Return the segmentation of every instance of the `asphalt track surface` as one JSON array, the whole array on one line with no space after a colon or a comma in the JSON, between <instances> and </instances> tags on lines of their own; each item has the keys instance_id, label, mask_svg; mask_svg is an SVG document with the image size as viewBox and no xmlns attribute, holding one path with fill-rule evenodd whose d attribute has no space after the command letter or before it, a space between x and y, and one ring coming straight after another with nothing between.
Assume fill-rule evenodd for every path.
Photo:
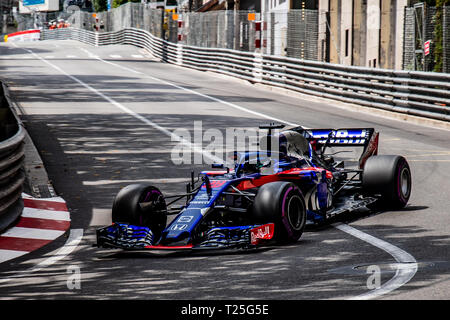
<instances>
[{"instance_id":1,"label":"asphalt track surface","mask_svg":"<svg viewBox=\"0 0 450 320\"><path fill-rule=\"evenodd\" d=\"M18 111L41 156L57 194L66 200L71 214L71 232L39 250L0 265L0 297L4 299L270 299L278 300L323 299L349 299L361 297L380 299L450 299L450 242L449 236L450 214L450 131L387 118L365 112L355 112L333 102L284 94L212 73L206 73L158 62L139 49L127 46L91 47L74 41L44 41L37 43L0 44L0 71L20 106ZM202 121L203 130L256 127L270 118L311 128L373 127L380 131L380 154L402 154L409 160L413 177L413 191L408 207L398 211L348 216L332 225L308 229L296 244L248 253L239 252L187 255L152 255L94 248L95 229L111 222L111 205L115 195L121 187L136 181L152 182L167 194L183 192L191 170L205 169L206 165L175 165L171 160L171 151L177 142L169 135L179 128L193 130L194 121ZM368 266L380 267L382 291L368 287ZM73 271L78 269L81 281L79 287L67 286Z\"/></svg>"}]
</instances>

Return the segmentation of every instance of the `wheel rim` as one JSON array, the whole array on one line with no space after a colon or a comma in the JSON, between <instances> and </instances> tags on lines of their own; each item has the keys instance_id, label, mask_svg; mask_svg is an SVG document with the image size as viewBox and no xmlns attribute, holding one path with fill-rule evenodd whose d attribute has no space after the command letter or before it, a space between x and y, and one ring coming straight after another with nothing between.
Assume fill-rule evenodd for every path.
<instances>
[{"instance_id":1,"label":"wheel rim","mask_svg":"<svg viewBox=\"0 0 450 320\"><path fill-rule=\"evenodd\" d=\"M289 201L287 207L287 217L292 228L296 230L301 230L303 222L303 214L302 216L303 209L303 205L301 200L299 196L294 196L289 199Z\"/></svg>"},{"instance_id":2,"label":"wheel rim","mask_svg":"<svg viewBox=\"0 0 450 320\"><path fill-rule=\"evenodd\" d=\"M408 196L410 189L410 176L409 171L407 168L403 168L400 175L400 190L402 194L405 198Z\"/></svg>"},{"instance_id":3,"label":"wheel rim","mask_svg":"<svg viewBox=\"0 0 450 320\"><path fill-rule=\"evenodd\" d=\"M165 208L165 202L163 197L160 191L156 189L152 188L143 193L140 203L141 202L152 202L152 210L160 210ZM141 214L139 218L141 224L148 224L149 222L150 216L142 214ZM160 227L161 221L158 221L158 227ZM157 218L154 215L153 218Z\"/></svg>"}]
</instances>

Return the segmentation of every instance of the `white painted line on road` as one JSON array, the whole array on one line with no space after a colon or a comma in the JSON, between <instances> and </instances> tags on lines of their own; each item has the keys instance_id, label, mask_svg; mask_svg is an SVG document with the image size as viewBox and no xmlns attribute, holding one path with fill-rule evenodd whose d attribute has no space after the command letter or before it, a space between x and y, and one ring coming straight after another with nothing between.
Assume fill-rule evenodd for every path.
<instances>
[{"instance_id":1,"label":"white painted line on road","mask_svg":"<svg viewBox=\"0 0 450 320\"><path fill-rule=\"evenodd\" d=\"M218 98L197 92L197 91L180 86L162 79L151 76L139 71L126 67L120 65L109 61L104 60L97 56L95 56L87 50L83 48L80 49L87 53L88 53L90 57L95 58L103 62L117 67L130 72L141 75L148 78L173 87L190 93L228 106L257 116L259 117L286 124L290 126L299 126L297 124L280 119L276 118L272 116L257 112L235 104L223 100Z\"/></svg>"},{"instance_id":2,"label":"white painted line on road","mask_svg":"<svg viewBox=\"0 0 450 320\"><path fill-rule=\"evenodd\" d=\"M373 299L390 292L405 284L414 277L418 267L417 262L412 255L389 243L367 234L345 224L337 224L333 226L340 230L364 241L390 254L398 263L408 263L408 268L397 266L397 271L393 278L386 283L380 288L365 294L353 298L362 300L369 299ZM135 73L174 87L212 100L255 115L268 119L294 126L299 126L299 125L245 108L222 100L217 98L206 95L190 89L185 88L167 81L151 76L145 74L139 71L126 67L98 58L102 62L110 64L122 69Z\"/></svg>"},{"instance_id":3,"label":"white painted line on road","mask_svg":"<svg viewBox=\"0 0 450 320\"><path fill-rule=\"evenodd\" d=\"M121 57L123 56L119 55L112 54L108 56L112 57L110 58L123 58Z\"/></svg>"},{"instance_id":4,"label":"white painted line on road","mask_svg":"<svg viewBox=\"0 0 450 320\"><path fill-rule=\"evenodd\" d=\"M19 238L32 239L49 240L53 240L65 233L65 231L57 230L49 230L33 228L19 227L15 227L3 233L2 232L2 237L10 237Z\"/></svg>"},{"instance_id":5,"label":"white painted line on road","mask_svg":"<svg viewBox=\"0 0 450 320\"><path fill-rule=\"evenodd\" d=\"M71 254L77 247L81 241L84 233L82 229L71 229L69 236L64 246L59 249L55 252L50 254L49 253L50 257L39 263L33 268L28 272L34 272L38 271L55 263L63 259L67 256Z\"/></svg>"},{"instance_id":6,"label":"white painted line on road","mask_svg":"<svg viewBox=\"0 0 450 320\"><path fill-rule=\"evenodd\" d=\"M138 58L141 59L145 57L141 55L132 54L131 56L134 58Z\"/></svg>"},{"instance_id":7,"label":"white painted line on road","mask_svg":"<svg viewBox=\"0 0 450 320\"><path fill-rule=\"evenodd\" d=\"M75 55L66 55L66 58L77 58L77 56Z\"/></svg>"},{"instance_id":8,"label":"white painted line on road","mask_svg":"<svg viewBox=\"0 0 450 320\"><path fill-rule=\"evenodd\" d=\"M64 259L74 251L78 246L82 239L83 235L83 229L71 229L70 234L66 242L63 247L48 254L49 258L46 259L37 264L32 268L27 270L21 271L11 276L0 279L0 285L14 279L25 277L29 274L35 272L39 271L59 261ZM20 250L16 253L19 254Z\"/></svg>"},{"instance_id":9,"label":"white painted line on road","mask_svg":"<svg viewBox=\"0 0 450 320\"><path fill-rule=\"evenodd\" d=\"M0 249L0 263L16 258L24 255L28 253L28 251L9 250Z\"/></svg>"},{"instance_id":10,"label":"white painted line on road","mask_svg":"<svg viewBox=\"0 0 450 320\"><path fill-rule=\"evenodd\" d=\"M417 263L414 257L395 246L377 238L344 224L337 224L333 226L342 231L366 242L390 254L396 261L400 263L393 278L380 288L363 295L355 297L355 299L373 299L390 292L407 283L415 274L417 270ZM36 57L68 77L122 110L143 122L174 138L180 138L168 130L162 127L129 109L119 103L101 92L66 72L57 66L42 58L28 49L24 49ZM236 105L177 85L164 80L147 75L141 72L106 61L100 58L95 58L101 61L115 66L133 73L143 75L149 78L171 86L212 100L229 106L264 118L294 126L299 125L292 123ZM207 153L199 146L194 146L193 151L200 152L209 157ZM412 268L405 268L403 263L412 263ZM182 139L185 144L192 147L191 142ZM91 57L97 57L84 49Z\"/></svg>"},{"instance_id":11,"label":"white painted line on road","mask_svg":"<svg viewBox=\"0 0 450 320\"><path fill-rule=\"evenodd\" d=\"M413 256L397 247L387 242L365 233L345 224L338 223L332 225L336 228L359 239L368 243L390 254L399 264L395 266L396 270L395 276L385 283L379 288L358 296L351 298L351 300L365 300L374 299L386 294L402 286L411 280L418 270L418 265L416 260Z\"/></svg>"},{"instance_id":12,"label":"white painted line on road","mask_svg":"<svg viewBox=\"0 0 450 320\"><path fill-rule=\"evenodd\" d=\"M23 49L30 53L34 56L58 71L81 85L99 96L113 105L137 119L146 124L162 132L170 137L174 141L178 141L184 144L194 152L202 154L214 162L218 163L222 163L224 160L219 157L215 156L210 153L204 151L201 145L194 144L187 140L175 134L169 130L157 124L137 113L128 108L86 83L82 81L76 77L69 74L57 66L34 53L33 51L28 49ZM85 51L91 56L93 56L87 51ZM105 61L99 58L101 61Z\"/></svg>"}]
</instances>

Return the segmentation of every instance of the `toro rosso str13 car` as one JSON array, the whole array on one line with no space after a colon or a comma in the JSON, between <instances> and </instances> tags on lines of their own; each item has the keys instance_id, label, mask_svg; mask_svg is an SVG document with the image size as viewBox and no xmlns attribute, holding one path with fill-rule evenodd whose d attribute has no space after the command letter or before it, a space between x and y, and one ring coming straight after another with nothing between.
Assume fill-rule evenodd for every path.
<instances>
[{"instance_id":1,"label":"toro rosso str13 car","mask_svg":"<svg viewBox=\"0 0 450 320\"><path fill-rule=\"evenodd\" d=\"M283 243L296 242L301 236L307 223L322 223L337 215L369 208L377 203L387 209L399 209L407 204L411 191L411 170L404 157L396 155L378 155L378 133L372 128L332 129L307 129L296 127L273 134L273 129L283 129L282 125L270 124L259 127L269 130L267 142L275 141L280 144L277 152L266 151L234 153L234 168L229 168L220 163L212 166L220 170L200 172L196 182L192 173L184 195L166 196L156 187L146 184L132 184L120 190L114 201L112 209L112 225L97 230L97 245L101 247L145 250L164 249L185 249L230 248L249 249L268 242ZM173 208L168 206L184 198L186 202L181 206ZM167 215L176 215L171 222L167 226ZM356 154L349 160L344 156Z\"/></svg>"}]
</instances>

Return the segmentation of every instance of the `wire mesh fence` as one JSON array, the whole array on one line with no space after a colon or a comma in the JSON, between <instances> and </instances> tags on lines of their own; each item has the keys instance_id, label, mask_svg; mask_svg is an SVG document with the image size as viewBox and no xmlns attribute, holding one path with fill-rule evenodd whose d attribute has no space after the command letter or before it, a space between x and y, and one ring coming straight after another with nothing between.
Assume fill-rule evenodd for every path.
<instances>
[{"instance_id":1,"label":"wire mesh fence","mask_svg":"<svg viewBox=\"0 0 450 320\"><path fill-rule=\"evenodd\" d=\"M443 12L443 28L442 26L443 34L442 40L443 46L443 72L450 73L450 6L446 6L448 7L444 7Z\"/></svg>"},{"instance_id":2,"label":"wire mesh fence","mask_svg":"<svg viewBox=\"0 0 450 320\"><path fill-rule=\"evenodd\" d=\"M294 10L282 12L262 14L243 10L239 11L225 10L206 12L187 12L178 14L150 8L148 5L139 3L128 3L119 7L106 12L97 13L95 19L91 13L77 11L72 19L75 27L102 32L118 31L125 28L136 28L148 31L154 35L174 43L180 43L198 47L221 48L264 53L313 60L317 60L318 25L318 10Z\"/></svg>"},{"instance_id":3,"label":"wire mesh fence","mask_svg":"<svg viewBox=\"0 0 450 320\"><path fill-rule=\"evenodd\" d=\"M13 15L15 22L17 26L17 31L21 31L31 29L41 29L48 28L52 21L59 21L61 20L68 21L72 18L72 13L64 12L39 12L37 11L30 14L20 14L16 13Z\"/></svg>"},{"instance_id":4,"label":"wire mesh fence","mask_svg":"<svg viewBox=\"0 0 450 320\"><path fill-rule=\"evenodd\" d=\"M403 56L403 69L406 70L432 71L439 60L442 60L442 72L446 73L450 73L450 6L439 8L423 5L405 8L404 31ZM439 32L437 27L437 18L439 15L442 20L442 25ZM442 31L442 41L435 42L437 33ZM437 47L442 47L441 51L438 52ZM427 42L428 49L424 48Z\"/></svg>"}]
</instances>

